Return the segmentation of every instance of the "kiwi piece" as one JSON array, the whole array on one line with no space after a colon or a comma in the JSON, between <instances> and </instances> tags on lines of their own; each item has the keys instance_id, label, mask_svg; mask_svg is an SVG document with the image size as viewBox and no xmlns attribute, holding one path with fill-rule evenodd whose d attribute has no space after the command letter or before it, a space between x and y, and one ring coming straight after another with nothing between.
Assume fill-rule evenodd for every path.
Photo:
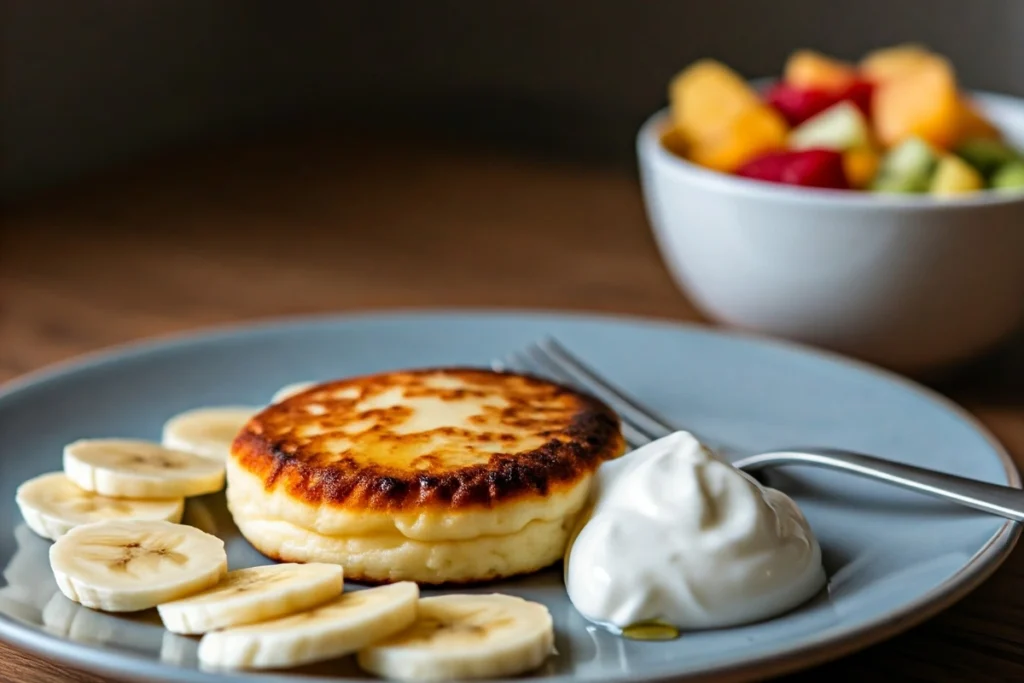
<instances>
[{"instance_id":1,"label":"kiwi piece","mask_svg":"<svg viewBox=\"0 0 1024 683\"><path fill-rule=\"evenodd\" d=\"M972 166L987 178L991 178L992 174L1005 165L1019 158L1019 153L1011 147L997 140L978 138L966 141L954 149L954 153Z\"/></svg>"},{"instance_id":2,"label":"kiwi piece","mask_svg":"<svg viewBox=\"0 0 1024 683\"><path fill-rule=\"evenodd\" d=\"M1024 161L1018 160L1014 160L1001 166L992 176L990 184L992 188L1000 191L1019 192L1024 192Z\"/></svg>"},{"instance_id":3,"label":"kiwi piece","mask_svg":"<svg viewBox=\"0 0 1024 683\"><path fill-rule=\"evenodd\" d=\"M882 161L880 169L870 189L878 192L905 193L928 192L932 176L940 158L929 144L919 138L911 137L902 142L888 152Z\"/></svg>"}]
</instances>

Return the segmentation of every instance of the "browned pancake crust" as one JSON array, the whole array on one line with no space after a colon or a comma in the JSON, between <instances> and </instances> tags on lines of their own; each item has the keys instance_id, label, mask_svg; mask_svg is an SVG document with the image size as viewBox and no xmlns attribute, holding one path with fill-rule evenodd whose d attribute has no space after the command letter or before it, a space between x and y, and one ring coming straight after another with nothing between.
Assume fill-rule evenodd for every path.
<instances>
[{"instance_id":1,"label":"browned pancake crust","mask_svg":"<svg viewBox=\"0 0 1024 683\"><path fill-rule=\"evenodd\" d=\"M262 480L267 490L284 489L290 497L313 504L392 512L427 507L463 508L492 505L529 496L542 496L575 483L606 460L619 456L625 450L617 414L599 400L546 380L518 374L466 368L447 368L404 371L351 378L321 385L261 411L246 426L232 444L232 459ZM415 466L396 466L367 461L323 448L324 439L340 436L339 432L310 437L295 436L296 425L310 424L309 403L322 404L327 410L315 420L338 429L359 419L377 422L366 434L385 432L385 438L399 446L405 441L449 435L465 438L466 430L450 427L419 434L396 435L387 431L390 425L407 417L408 409L402 406L358 412L354 406L365 398L402 385L407 396L415 395L424 376L440 374L481 387L483 393L499 391L509 404L497 412L502 425L516 430L526 429L546 440L538 449L492 453L484 463L451 466L428 454L416 458ZM428 389L426 395L463 400L475 389ZM516 441L515 437L501 431L471 435L482 441ZM324 391L348 390L352 397L324 399Z\"/></svg>"}]
</instances>

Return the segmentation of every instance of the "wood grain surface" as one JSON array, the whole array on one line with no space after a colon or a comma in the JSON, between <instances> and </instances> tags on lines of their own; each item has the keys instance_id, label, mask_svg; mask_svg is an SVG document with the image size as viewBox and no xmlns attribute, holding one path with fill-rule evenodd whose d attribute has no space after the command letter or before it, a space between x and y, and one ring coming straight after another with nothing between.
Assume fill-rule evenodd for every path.
<instances>
[{"instance_id":1,"label":"wood grain surface","mask_svg":"<svg viewBox=\"0 0 1024 683\"><path fill-rule=\"evenodd\" d=\"M106 346L208 326L275 316L374 309L445 306L523 307L618 312L689 320L700 316L671 283L649 235L636 182L624 171L520 159L504 153L411 144L396 140L355 143L341 138L319 135L291 141L219 147L152 161L28 200L5 211L0 241L0 381ZM986 584L938 617L889 641L785 681L1024 681L1024 548L1020 548ZM1024 466L1024 397L1021 393L1019 356L1002 354L942 387L987 423ZM0 644L0 680L21 683L98 683L105 679L59 666Z\"/></svg>"}]
</instances>

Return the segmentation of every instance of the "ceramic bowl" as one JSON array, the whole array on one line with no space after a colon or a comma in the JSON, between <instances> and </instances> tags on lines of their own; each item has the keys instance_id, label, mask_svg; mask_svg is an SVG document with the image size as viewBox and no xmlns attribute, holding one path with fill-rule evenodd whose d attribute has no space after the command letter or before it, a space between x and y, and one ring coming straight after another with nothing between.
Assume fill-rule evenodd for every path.
<instances>
[{"instance_id":1,"label":"ceramic bowl","mask_svg":"<svg viewBox=\"0 0 1024 683\"><path fill-rule=\"evenodd\" d=\"M645 204L660 252L674 279L698 307L712 319L731 326L816 345L905 372L916 373L951 366L990 349L1016 330L1024 317L1024 194L988 191L952 199L801 188L745 179L700 168L668 151L659 140L668 123L667 110L653 115L640 129L637 145ZM1024 100L993 94L971 93L1011 143L1024 148Z\"/></svg>"}]
</instances>

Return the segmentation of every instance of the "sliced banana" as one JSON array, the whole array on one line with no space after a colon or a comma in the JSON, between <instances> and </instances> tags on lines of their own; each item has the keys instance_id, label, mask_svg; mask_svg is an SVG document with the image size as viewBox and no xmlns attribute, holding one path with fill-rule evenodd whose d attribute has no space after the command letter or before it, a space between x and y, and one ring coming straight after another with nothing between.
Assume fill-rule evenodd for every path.
<instances>
[{"instance_id":1,"label":"sliced banana","mask_svg":"<svg viewBox=\"0 0 1024 683\"><path fill-rule=\"evenodd\" d=\"M172 450L148 441L124 439L84 439L70 444L64 448L64 472L73 483L86 490L112 497L143 499L191 497L219 491L224 487L225 473L224 463L190 453Z\"/></svg>"},{"instance_id":2,"label":"sliced banana","mask_svg":"<svg viewBox=\"0 0 1024 683\"><path fill-rule=\"evenodd\" d=\"M166 629L177 634L191 635L264 621L304 611L337 597L342 593L344 584L342 566L312 562L311 564L284 564L256 567L229 572L219 584L205 591L180 600L159 605L157 609Z\"/></svg>"},{"instance_id":3,"label":"sliced banana","mask_svg":"<svg viewBox=\"0 0 1024 683\"><path fill-rule=\"evenodd\" d=\"M193 409L174 416L165 423L162 432L162 444L168 448L192 453L205 457L223 461L227 458L232 443L245 424L262 408L241 406L224 406Z\"/></svg>"},{"instance_id":4,"label":"sliced banana","mask_svg":"<svg viewBox=\"0 0 1024 683\"><path fill-rule=\"evenodd\" d=\"M274 620L206 634L201 640L198 651L199 660L204 666L212 668L261 669L290 667L334 658L349 654L409 627L415 621L419 594L417 584L410 582L402 582L389 585L346 593L332 601L310 611Z\"/></svg>"},{"instance_id":5,"label":"sliced banana","mask_svg":"<svg viewBox=\"0 0 1024 683\"><path fill-rule=\"evenodd\" d=\"M485 595L463 594L420 599L416 623L403 633L358 652L358 663L365 670L383 677L401 680L434 681L512 676L538 668L552 653L554 648L553 621L546 606L513 596L498 594Z\"/></svg>"},{"instance_id":6,"label":"sliced banana","mask_svg":"<svg viewBox=\"0 0 1024 683\"><path fill-rule=\"evenodd\" d=\"M62 471L42 475L25 482L18 487L16 494L16 502L28 527L38 535L51 540L55 540L77 526L108 519L130 519L159 520L177 523L181 521L184 509L184 498L168 499L136 500L106 497L83 489L75 485Z\"/></svg>"},{"instance_id":7,"label":"sliced banana","mask_svg":"<svg viewBox=\"0 0 1024 683\"><path fill-rule=\"evenodd\" d=\"M303 392L317 384L316 382L308 381L303 382L298 382L287 385L281 388L273 394L270 403L274 404L278 403L298 394Z\"/></svg>"},{"instance_id":8,"label":"sliced banana","mask_svg":"<svg viewBox=\"0 0 1024 683\"><path fill-rule=\"evenodd\" d=\"M202 591L218 583L228 571L223 540L191 527L160 521L131 520L127 521L103 521L76 527L57 540L50 548L50 564L60 590L69 599L90 608L113 612L130 612L146 609Z\"/></svg>"}]
</instances>

